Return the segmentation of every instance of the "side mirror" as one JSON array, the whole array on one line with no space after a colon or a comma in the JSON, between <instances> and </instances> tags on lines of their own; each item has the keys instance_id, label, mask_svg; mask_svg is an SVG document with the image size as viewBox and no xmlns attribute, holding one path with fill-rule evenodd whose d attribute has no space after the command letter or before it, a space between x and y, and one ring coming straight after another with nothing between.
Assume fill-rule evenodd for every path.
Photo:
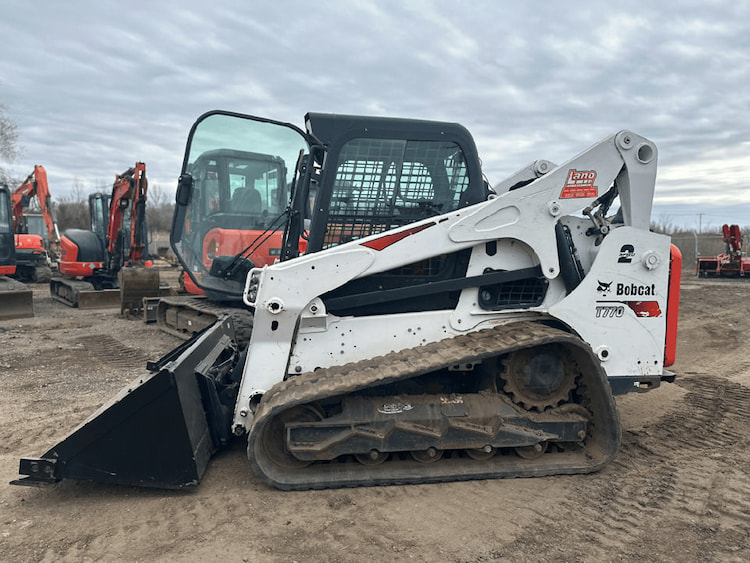
<instances>
[{"instance_id":1,"label":"side mirror","mask_svg":"<svg viewBox=\"0 0 750 563\"><path fill-rule=\"evenodd\" d=\"M173 216L171 233L170 238L170 242L174 250L176 242L181 241L183 233L185 219L187 211L187 207L190 203L193 189L193 177L189 174L184 174L179 177L176 193L176 205Z\"/></svg>"},{"instance_id":2,"label":"side mirror","mask_svg":"<svg viewBox=\"0 0 750 563\"><path fill-rule=\"evenodd\" d=\"M185 207L190 203L193 186L193 177L189 174L184 174L179 177L176 195L176 204L179 206Z\"/></svg>"}]
</instances>

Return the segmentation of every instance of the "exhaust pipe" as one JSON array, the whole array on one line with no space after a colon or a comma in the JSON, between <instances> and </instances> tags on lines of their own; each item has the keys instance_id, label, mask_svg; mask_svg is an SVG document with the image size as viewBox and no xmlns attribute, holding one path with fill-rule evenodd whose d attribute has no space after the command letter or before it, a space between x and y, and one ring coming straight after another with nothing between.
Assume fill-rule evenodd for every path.
<instances>
[{"instance_id":1,"label":"exhaust pipe","mask_svg":"<svg viewBox=\"0 0 750 563\"><path fill-rule=\"evenodd\" d=\"M146 365L151 375L145 375L121 391L64 439L39 458L24 458L20 459L19 478L10 483L16 485L36 485L56 483L66 478L112 484L160 488L179 489L197 486L212 455L230 440L231 408L220 401L215 382L234 372L239 357L230 317L221 317L215 323L156 362Z\"/></svg>"}]
</instances>

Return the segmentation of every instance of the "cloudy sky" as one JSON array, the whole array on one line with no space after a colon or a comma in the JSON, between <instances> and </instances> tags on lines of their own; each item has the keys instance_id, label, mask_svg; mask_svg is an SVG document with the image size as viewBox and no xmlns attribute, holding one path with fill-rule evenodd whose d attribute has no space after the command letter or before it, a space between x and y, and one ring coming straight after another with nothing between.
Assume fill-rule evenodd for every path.
<instances>
[{"instance_id":1,"label":"cloudy sky","mask_svg":"<svg viewBox=\"0 0 750 563\"><path fill-rule=\"evenodd\" d=\"M17 177L25 177L37 163L46 167L53 197L71 193L75 183L85 193L110 186L115 176L140 160L146 162L151 187L173 196L187 134L195 118L209 109L224 109L302 124L306 111L395 116L460 122L474 134L489 182L495 183L539 157L561 163L609 134L625 128L654 140L660 150L654 221L703 228L729 222L750 225L750 0L638 1L633 2L456 0L227 1L2 0L0 7L0 103L17 126L22 155L7 167Z\"/></svg>"}]
</instances>

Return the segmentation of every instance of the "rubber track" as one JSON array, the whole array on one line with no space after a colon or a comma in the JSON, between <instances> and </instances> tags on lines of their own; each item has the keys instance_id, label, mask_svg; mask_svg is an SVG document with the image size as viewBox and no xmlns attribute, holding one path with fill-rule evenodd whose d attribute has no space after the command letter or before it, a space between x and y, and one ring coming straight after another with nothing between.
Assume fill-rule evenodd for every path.
<instances>
[{"instance_id":1,"label":"rubber track","mask_svg":"<svg viewBox=\"0 0 750 563\"><path fill-rule=\"evenodd\" d=\"M49 283L52 278L52 269L48 266L45 265L41 266L37 266L35 270L35 283Z\"/></svg>"},{"instance_id":2,"label":"rubber track","mask_svg":"<svg viewBox=\"0 0 750 563\"><path fill-rule=\"evenodd\" d=\"M267 392L260 403L248 436L248 456L255 472L269 484L282 489L317 489L343 487L426 483L446 481L508 477L522 477L593 472L606 465L617 453L620 443L620 429L619 418L605 373L588 346L573 335L536 323L515 323L496 327L363 361L296 376L276 385ZM539 346L552 343L560 343L578 350L578 362L589 360L589 366L580 366L582 374L579 386L584 393L587 405L594 413L585 447L574 451L548 453L537 459L529 460L514 456L497 455L487 460L475 460L454 456L429 464L403 459L392 459L380 465L365 465L353 462L321 462L299 469L282 469L267 459L259 440L265 427L271 419L287 409L326 398L345 395L363 389L403 380L457 364L477 361L524 348Z\"/></svg>"},{"instance_id":3,"label":"rubber track","mask_svg":"<svg viewBox=\"0 0 750 563\"><path fill-rule=\"evenodd\" d=\"M78 296L80 291L94 291L94 285L85 281L56 278L50 279L50 290L52 298L71 307L78 308ZM72 295L72 299L69 299L67 294Z\"/></svg>"},{"instance_id":4,"label":"rubber track","mask_svg":"<svg viewBox=\"0 0 750 563\"><path fill-rule=\"evenodd\" d=\"M253 313L248 309L238 306L220 305L204 297L192 296L178 296L174 297L161 297L159 302L171 307L185 309L191 309L202 314L213 317L211 324L223 315L230 315L233 321L236 339L241 350L245 348L249 342L252 333L253 321ZM167 324L160 313L157 317L157 325L163 331L186 340L195 334L181 331Z\"/></svg>"}]
</instances>

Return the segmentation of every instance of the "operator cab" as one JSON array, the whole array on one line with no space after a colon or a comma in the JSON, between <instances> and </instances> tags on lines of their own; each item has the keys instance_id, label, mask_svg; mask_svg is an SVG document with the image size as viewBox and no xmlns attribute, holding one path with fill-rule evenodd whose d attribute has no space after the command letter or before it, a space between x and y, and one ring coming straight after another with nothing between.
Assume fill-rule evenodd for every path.
<instances>
[{"instance_id":1,"label":"operator cab","mask_svg":"<svg viewBox=\"0 0 750 563\"><path fill-rule=\"evenodd\" d=\"M11 275L15 273L15 267L16 263L14 237L11 210L11 206L10 193L6 185L0 186L0 275Z\"/></svg>"},{"instance_id":2,"label":"operator cab","mask_svg":"<svg viewBox=\"0 0 750 563\"><path fill-rule=\"evenodd\" d=\"M179 184L171 238L172 248L189 276L184 286L190 291L190 281L214 301L240 301L246 277L251 267L260 267L369 236L486 200L488 193L473 138L460 124L405 119L310 113L305 116L306 132L293 125L250 116L216 111L201 116L190 133Z\"/></svg>"},{"instance_id":3,"label":"operator cab","mask_svg":"<svg viewBox=\"0 0 750 563\"><path fill-rule=\"evenodd\" d=\"M200 117L191 131L178 187L177 200L171 235L172 248L189 276L185 284L189 292L204 292L215 301L240 300L247 272L251 267L272 264L280 257L297 160L309 150L304 133L293 126L252 117L222 112L211 112Z\"/></svg>"},{"instance_id":4,"label":"operator cab","mask_svg":"<svg viewBox=\"0 0 750 563\"><path fill-rule=\"evenodd\" d=\"M49 236L43 216L39 214L28 214L25 216L26 222L25 229L25 233L40 236L44 242L45 248L49 249Z\"/></svg>"}]
</instances>

